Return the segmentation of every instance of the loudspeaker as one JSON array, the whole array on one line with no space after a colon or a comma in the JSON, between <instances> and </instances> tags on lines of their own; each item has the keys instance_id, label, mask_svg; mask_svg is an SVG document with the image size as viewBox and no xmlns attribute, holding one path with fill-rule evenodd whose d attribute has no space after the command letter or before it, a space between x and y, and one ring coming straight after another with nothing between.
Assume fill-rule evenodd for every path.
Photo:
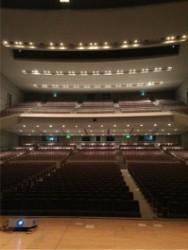
<instances>
[{"instance_id":1,"label":"loudspeaker","mask_svg":"<svg viewBox=\"0 0 188 250\"><path fill-rule=\"evenodd\" d=\"M35 218L13 218L8 220L8 225L7 227L12 229L15 230L21 231L24 230L28 230L30 229L38 226L38 220Z\"/></svg>"}]
</instances>

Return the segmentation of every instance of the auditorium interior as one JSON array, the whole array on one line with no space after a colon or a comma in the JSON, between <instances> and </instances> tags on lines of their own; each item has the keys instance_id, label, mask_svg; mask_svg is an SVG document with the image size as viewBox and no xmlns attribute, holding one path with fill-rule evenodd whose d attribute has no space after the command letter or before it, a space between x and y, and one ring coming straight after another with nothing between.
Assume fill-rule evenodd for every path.
<instances>
[{"instance_id":1,"label":"auditorium interior","mask_svg":"<svg viewBox=\"0 0 188 250\"><path fill-rule=\"evenodd\" d=\"M0 249L188 249L188 110L188 1L184 0L123 0L1 0L1 55L0 142L0 171L1 177L0 206Z\"/></svg>"}]
</instances>

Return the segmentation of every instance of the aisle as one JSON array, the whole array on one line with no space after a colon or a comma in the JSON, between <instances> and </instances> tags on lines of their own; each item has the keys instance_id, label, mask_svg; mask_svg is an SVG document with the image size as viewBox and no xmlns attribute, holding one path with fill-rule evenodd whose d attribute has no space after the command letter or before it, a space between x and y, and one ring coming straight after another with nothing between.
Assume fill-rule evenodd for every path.
<instances>
[{"instance_id":1,"label":"aisle","mask_svg":"<svg viewBox=\"0 0 188 250\"><path fill-rule=\"evenodd\" d=\"M152 219L156 217L155 212L154 214L150 206L145 199L145 198L137 186L134 180L131 176L127 169L121 169L122 173L126 182L129 187L130 191L134 193L134 199L139 200L140 206L141 215L143 219Z\"/></svg>"}]
</instances>

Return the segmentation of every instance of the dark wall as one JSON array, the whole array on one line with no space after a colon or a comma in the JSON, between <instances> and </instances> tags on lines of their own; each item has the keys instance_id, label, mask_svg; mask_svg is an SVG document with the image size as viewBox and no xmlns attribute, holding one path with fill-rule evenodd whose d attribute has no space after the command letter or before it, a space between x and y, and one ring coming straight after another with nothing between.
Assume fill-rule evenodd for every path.
<instances>
[{"instance_id":1,"label":"dark wall","mask_svg":"<svg viewBox=\"0 0 188 250\"><path fill-rule=\"evenodd\" d=\"M106 93L108 92L100 93L85 93L81 94L75 93L60 93L56 92L58 97L54 97L53 94L55 92L49 93L37 93L33 92L25 93L24 98L25 101L40 101L44 102L51 101L74 101L78 102L87 101L112 101L116 102L120 100L132 100L150 98L148 99L154 100L155 98L170 99L175 99L175 93L174 89L169 91L157 92L145 92L145 96L142 96L140 92L136 92L112 93Z\"/></svg>"}]
</instances>

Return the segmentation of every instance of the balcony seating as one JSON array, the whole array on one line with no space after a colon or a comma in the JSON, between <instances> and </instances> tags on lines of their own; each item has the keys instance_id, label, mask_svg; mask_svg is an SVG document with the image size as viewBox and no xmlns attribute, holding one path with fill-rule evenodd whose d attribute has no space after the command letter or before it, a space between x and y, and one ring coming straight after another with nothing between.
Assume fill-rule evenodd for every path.
<instances>
[{"instance_id":1,"label":"balcony seating","mask_svg":"<svg viewBox=\"0 0 188 250\"><path fill-rule=\"evenodd\" d=\"M0 112L0 117L3 117L13 115L25 113L31 112L32 110L33 109L39 105L41 103L39 102L27 102L29 103L25 102L27 103L20 103L11 108L5 109Z\"/></svg>"},{"instance_id":2,"label":"balcony seating","mask_svg":"<svg viewBox=\"0 0 188 250\"><path fill-rule=\"evenodd\" d=\"M134 99L121 100L115 104L111 101L91 101L89 102L85 101L80 104L76 102L45 102L47 103L35 102L21 103L11 108L0 111L0 117L24 113L31 113L58 114L81 113L85 114L106 113L114 113L120 112L124 113L139 112L149 112L174 111L183 113L188 114L188 108L182 103L174 99L156 99L153 101L147 98L138 99L132 98Z\"/></svg>"},{"instance_id":3,"label":"balcony seating","mask_svg":"<svg viewBox=\"0 0 188 250\"><path fill-rule=\"evenodd\" d=\"M136 112L158 112L162 111L161 107L157 106L152 102L150 100L146 99L147 100L137 100L123 101L119 101L119 105L121 112L125 113Z\"/></svg>"},{"instance_id":4,"label":"balcony seating","mask_svg":"<svg viewBox=\"0 0 188 250\"><path fill-rule=\"evenodd\" d=\"M34 113L50 113L55 114L68 113L72 113L76 106L76 102L46 102L48 103L43 103L37 108L32 111Z\"/></svg>"},{"instance_id":5,"label":"balcony seating","mask_svg":"<svg viewBox=\"0 0 188 250\"><path fill-rule=\"evenodd\" d=\"M87 114L92 113L114 113L115 111L114 112L114 107L113 102L83 102L79 108L77 109L77 113L89 113Z\"/></svg>"},{"instance_id":6,"label":"balcony seating","mask_svg":"<svg viewBox=\"0 0 188 250\"><path fill-rule=\"evenodd\" d=\"M188 110L187 106L183 103L174 99L156 99L156 101L154 102L159 103L157 104L163 107L163 110L168 111L173 111L187 113L188 111Z\"/></svg>"}]
</instances>

